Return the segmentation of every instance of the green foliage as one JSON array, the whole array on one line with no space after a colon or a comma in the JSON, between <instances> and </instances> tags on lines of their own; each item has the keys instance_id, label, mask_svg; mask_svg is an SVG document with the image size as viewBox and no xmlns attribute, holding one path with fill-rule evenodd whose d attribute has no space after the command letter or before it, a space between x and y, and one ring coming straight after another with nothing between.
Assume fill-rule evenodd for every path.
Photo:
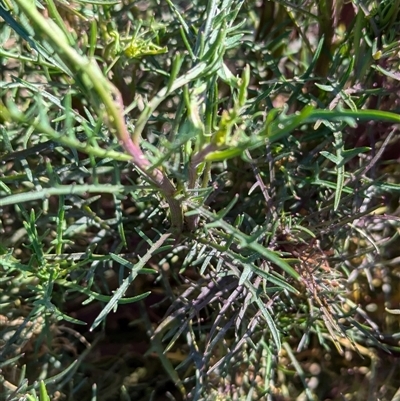
<instances>
[{"instance_id":1,"label":"green foliage","mask_svg":"<svg viewBox=\"0 0 400 401\"><path fill-rule=\"evenodd\" d=\"M347 400L367 395L387 401L397 392L388 367L386 378L378 375L379 353L399 352L396 288L400 289L399 272L397 265L399 173L386 150L399 145L395 135L400 119L397 95L398 1L308 2L218 0L186 2L46 1L10 0L0 6L0 16L6 22L0 28L0 172L1 248L0 384L7 399L156 399L162 393L172 399L217 400L240 399L340 399L327 378L333 377ZM353 371L370 383L366 390L337 373L346 368L350 357ZM102 355L117 344L119 349L107 358ZM373 304L385 317L374 315Z\"/></svg>"}]
</instances>

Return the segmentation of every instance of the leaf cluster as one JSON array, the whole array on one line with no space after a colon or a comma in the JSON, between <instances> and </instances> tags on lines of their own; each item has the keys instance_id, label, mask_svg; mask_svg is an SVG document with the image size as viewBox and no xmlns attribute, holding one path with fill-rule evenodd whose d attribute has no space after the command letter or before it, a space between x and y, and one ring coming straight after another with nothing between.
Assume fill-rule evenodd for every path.
<instances>
[{"instance_id":1,"label":"leaf cluster","mask_svg":"<svg viewBox=\"0 0 400 401\"><path fill-rule=\"evenodd\" d=\"M129 2L78 0L74 2L10 0L0 6L0 14L5 22L0 29L0 113L1 303L2 307L0 377L8 398L47 399L48 393L99 399L153 399L163 392L177 399L296 399L337 399L332 388L326 388L324 378L345 367L342 356L351 354L360 373L363 367L357 356L367 357L373 373L379 363L378 352L398 353L395 293L399 281L398 268L391 269L397 256L399 179L387 149L397 146L396 133L400 121L396 85L399 77L392 62L398 52L397 1L336 3L323 0L317 6L310 2L215 0L204 2ZM386 296L383 322L375 317L371 299L379 292ZM99 353L117 342L121 346L103 367ZM384 381L374 395L388 388L383 400L396 393L390 381ZM313 351L314 365L301 360L303 354ZM341 384L349 394L358 392L344 379ZM354 12L351 20L344 18L345 12Z\"/></svg>"}]
</instances>

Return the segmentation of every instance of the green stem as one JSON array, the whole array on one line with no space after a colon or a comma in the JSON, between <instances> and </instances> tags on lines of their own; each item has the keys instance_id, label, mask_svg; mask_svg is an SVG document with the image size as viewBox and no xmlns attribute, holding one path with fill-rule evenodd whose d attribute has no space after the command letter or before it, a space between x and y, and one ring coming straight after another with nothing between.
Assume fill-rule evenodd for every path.
<instances>
[{"instance_id":1,"label":"green stem","mask_svg":"<svg viewBox=\"0 0 400 401\"><path fill-rule=\"evenodd\" d=\"M123 115L124 108L121 94L117 88L104 77L101 70L94 60L90 60L86 57L81 55L69 45L68 40L62 30L52 20L44 18L37 10L33 3L28 0L16 0L20 7L48 38L54 49L67 64L75 76L85 87L89 95L91 103L108 126L113 134L119 139L122 146L131 156L135 165L160 189L170 206L171 220L174 231L181 231L183 224L182 208L179 202L174 199L175 187L165 174L158 169L150 169L150 163L140 148L138 142L133 142L126 127Z\"/></svg>"}]
</instances>

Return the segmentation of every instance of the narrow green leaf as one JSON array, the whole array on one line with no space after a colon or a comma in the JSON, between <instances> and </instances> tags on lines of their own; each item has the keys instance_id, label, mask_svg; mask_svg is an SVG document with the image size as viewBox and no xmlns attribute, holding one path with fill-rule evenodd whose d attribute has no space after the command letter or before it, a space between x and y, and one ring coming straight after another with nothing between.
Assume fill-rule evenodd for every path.
<instances>
[{"instance_id":1,"label":"narrow green leaf","mask_svg":"<svg viewBox=\"0 0 400 401\"><path fill-rule=\"evenodd\" d=\"M21 203L44 199L54 195L67 195L91 193L108 193L115 194L128 192L129 188L119 185L101 185L62 185L52 188L45 188L39 191L26 192L8 196L0 199L0 207L8 205Z\"/></svg>"},{"instance_id":2,"label":"narrow green leaf","mask_svg":"<svg viewBox=\"0 0 400 401\"><path fill-rule=\"evenodd\" d=\"M251 276L252 270L253 272L251 265L247 264L246 264L240 276L239 281L239 286L243 285L246 280L250 278L248 277Z\"/></svg>"},{"instance_id":3,"label":"narrow green leaf","mask_svg":"<svg viewBox=\"0 0 400 401\"><path fill-rule=\"evenodd\" d=\"M334 212L338 209L342 192L343 191L345 167L342 161L344 160L343 155L344 148L341 131L334 133L336 153L336 157L339 162L336 164L337 178L337 185L335 193L334 206Z\"/></svg>"},{"instance_id":4,"label":"narrow green leaf","mask_svg":"<svg viewBox=\"0 0 400 401\"><path fill-rule=\"evenodd\" d=\"M336 165L338 165L340 163L340 159L336 158L338 157L329 152L325 151L321 151L320 154L326 158L331 161Z\"/></svg>"},{"instance_id":5,"label":"narrow green leaf","mask_svg":"<svg viewBox=\"0 0 400 401\"><path fill-rule=\"evenodd\" d=\"M280 336L276 326L272 317L265 306L261 299L257 297L256 300L255 300L262 313L262 315L266 321L271 333L273 339L275 343L277 350L281 350L281 345Z\"/></svg>"},{"instance_id":6,"label":"narrow green leaf","mask_svg":"<svg viewBox=\"0 0 400 401\"><path fill-rule=\"evenodd\" d=\"M41 380L39 386L39 400L42 401L50 401L50 397L48 395L46 387L43 381L44 380Z\"/></svg>"},{"instance_id":7,"label":"narrow green leaf","mask_svg":"<svg viewBox=\"0 0 400 401\"><path fill-rule=\"evenodd\" d=\"M171 233L166 233L161 236L160 239L153 244L145 255L140 259L138 263L134 264L123 258L118 255L110 254L112 259L124 266L130 268L130 272L129 276L125 278L110 300L97 317L91 326L90 331L94 330L118 304L118 303L141 270L153 255L156 250L160 248L163 244L171 235ZM134 302L140 301L149 295L151 293L149 292L136 296Z\"/></svg>"},{"instance_id":8,"label":"narrow green leaf","mask_svg":"<svg viewBox=\"0 0 400 401\"><path fill-rule=\"evenodd\" d=\"M265 257L265 258L278 266L296 280L300 279L300 275L283 259L275 252L266 248L260 244L255 242L251 242L247 244L249 248L257 252L261 255Z\"/></svg>"}]
</instances>

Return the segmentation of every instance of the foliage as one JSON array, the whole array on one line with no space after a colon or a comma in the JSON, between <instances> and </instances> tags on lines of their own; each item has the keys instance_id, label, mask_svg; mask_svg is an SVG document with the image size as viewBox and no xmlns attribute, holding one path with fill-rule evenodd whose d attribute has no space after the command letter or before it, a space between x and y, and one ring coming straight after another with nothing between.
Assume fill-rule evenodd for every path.
<instances>
[{"instance_id":1,"label":"foliage","mask_svg":"<svg viewBox=\"0 0 400 401\"><path fill-rule=\"evenodd\" d=\"M398 0L341 2L221 0L122 2L111 0L42 1L8 0L0 7L1 78L0 97L0 197L2 241L0 250L1 330L0 377L6 399L124 399L264 400L391 399L400 391L395 379L400 349L398 307L400 273L397 261L398 231L399 173L391 150L398 146L399 103L398 98ZM379 370L388 357L394 363Z\"/></svg>"}]
</instances>

